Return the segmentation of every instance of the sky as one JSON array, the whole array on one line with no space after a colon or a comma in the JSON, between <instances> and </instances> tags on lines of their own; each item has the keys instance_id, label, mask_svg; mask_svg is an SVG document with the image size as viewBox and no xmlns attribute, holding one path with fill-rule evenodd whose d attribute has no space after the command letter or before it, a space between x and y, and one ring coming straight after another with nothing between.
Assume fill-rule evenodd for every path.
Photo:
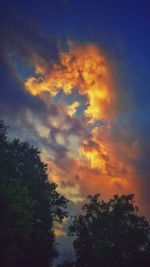
<instances>
[{"instance_id":1,"label":"sky","mask_svg":"<svg viewBox=\"0 0 150 267\"><path fill-rule=\"evenodd\" d=\"M100 193L103 199L107 199L116 194L123 194L134 193L136 197L136 202L140 209L141 213L150 218L150 196L149 192L150 184L150 80L149 70L150 50L150 32L149 1L139 0L128 1L106 0L81 1L77 0L33 1L6 1L1 1L0 16L0 116L10 127L9 132L10 137L17 137L39 147L42 159L48 163L48 170L49 178L58 184L58 190L70 200L69 213L73 214L78 211L86 196L90 194ZM66 226L59 227L56 231L58 238L66 254L70 245L66 235Z\"/></svg>"}]
</instances>

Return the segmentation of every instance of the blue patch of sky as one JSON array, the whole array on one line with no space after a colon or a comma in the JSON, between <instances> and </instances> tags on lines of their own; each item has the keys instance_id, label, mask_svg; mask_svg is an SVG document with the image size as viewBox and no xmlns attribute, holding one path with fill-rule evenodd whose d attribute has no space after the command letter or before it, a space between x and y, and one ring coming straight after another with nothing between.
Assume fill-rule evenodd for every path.
<instances>
[{"instance_id":1,"label":"blue patch of sky","mask_svg":"<svg viewBox=\"0 0 150 267\"><path fill-rule=\"evenodd\" d=\"M11 63L15 66L17 75L19 76L22 81L23 79L23 81L32 76L36 76L37 78L37 75L35 75L34 68L33 66L29 65L26 61L21 58L16 56L17 55L11 55Z\"/></svg>"}]
</instances>

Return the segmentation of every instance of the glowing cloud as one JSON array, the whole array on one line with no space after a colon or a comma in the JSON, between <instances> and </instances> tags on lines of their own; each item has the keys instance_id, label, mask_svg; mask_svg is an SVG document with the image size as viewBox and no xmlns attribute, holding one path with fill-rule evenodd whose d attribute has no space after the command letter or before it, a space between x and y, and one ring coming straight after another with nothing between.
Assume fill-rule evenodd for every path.
<instances>
[{"instance_id":1,"label":"glowing cloud","mask_svg":"<svg viewBox=\"0 0 150 267\"><path fill-rule=\"evenodd\" d=\"M68 113L71 117L72 116L76 113L76 111L80 104L80 103L76 101L74 102L70 105L68 107Z\"/></svg>"},{"instance_id":2,"label":"glowing cloud","mask_svg":"<svg viewBox=\"0 0 150 267\"><path fill-rule=\"evenodd\" d=\"M87 104L82 107L81 99L72 100L69 104L63 102L58 104L58 116L44 115L49 117L48 121L51 121L50 136L53 136L53 146L50 147L54 150L54 155L59 154L55 152L64 151L63 158L54 156L52 161L50 155L47 160L51 169L50 176L60 185L59 190L74 202L82 201L84 195L100 191L107 197L114 193L133 192L132 187L137 192L138 190L135 184L135 171L132 163L136 154L138 143L134 138L130 140L127 129L120 124L115 128L113 124L119 115L116 112L119 100L118 94L106 56L100 50L97 46L90 44L79 45L70 42L67 51L60 51L60 63L53 63L50 69L39 65L35 66L36 77L30 77L25 83L26 88L32 95L40 97L49 108L49 98L51 99L62 91L66 97L71 96L74 90L78 91L79 98L84 96ZM76 116L79 107L83 108L81 115ZM97 121L103 121L105 124L96 125ZM44 92L48 92L49 97Z\"/></svg>"},{"instance_id":3,"label":"glowing cloud","mask_svg":"<svg viewBox=\"0 0 150 267\"><path fill-rule=\"evenodd\" d=\"M31 77L27 80L25 84L27 89L31 94L35 95L39 95L43 92L48 91L53 97L62 89L66 95L70 94L75 87L81 95L85 95L88 100L88 105L84 113L88 117L93 121L102 118L107 118L107 108L112 104L114 100L113 83L107 61L104 55L96 46L88 44L78 46L70 42L69 44L69 48L67 52L60 52L60 64L53 64L52 68L47 72L44 67L42 72L42 65L39 72L39 64L36 68L36 73L41 75L41 77ZM78 105L77 103L73 103L68 109L69 114L73 115Z\"/></svg>"}]
</instances>

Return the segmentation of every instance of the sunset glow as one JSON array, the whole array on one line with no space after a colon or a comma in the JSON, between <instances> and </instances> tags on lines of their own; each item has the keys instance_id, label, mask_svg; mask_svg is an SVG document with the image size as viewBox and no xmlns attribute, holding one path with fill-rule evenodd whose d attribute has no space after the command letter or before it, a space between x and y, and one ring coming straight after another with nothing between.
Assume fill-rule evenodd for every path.
<instances>
[{"instance_id":1,"label":"sunset glow","mask_svg":"<svg viewBox=\"0 0 150 267\"><path fill-rule=\"evenodd\" d=\"M44 1L28 1L11 0L1 2L0 15L0 126L0 195L0 239L4 240L0 244L0 267L10 266L63 267L69 266L92 267L107 266L107 261L115 266L134 266L133 261L137 256L137 264L146 267L144 260L144 244L136 241L142 239L136 228L136 235L132 226L133 219L130 204L128 209L131 220L132 237L130 231L126 242L121 234L127 232L118 225L122 224L122 214L129 231L126 208L126 201L138 207L140 216L144 216L150 221L150 87L149 69L150 32L149 1L101 1L97 0L77 1L66 0ZM100 200L105 211L107 202L110 208L108 215L108 229L105 225L107 218L101 222L98 209L96 222L92 225L90 213L88 232L83 226L87 226L87 219L84 225L82 219L84 215L84 205L91 202L94 211L96 207L94 203ZM84 253L82 243L76 243L79 233L78 224L74 225L69 236L69 227L73 221L77 224L77 217L81 232L81 239L85 245ZM115 216L112 211L117 203L123 204L118 216L118 209ZM112 240L107 251L110 235L109 230L114 231ZM150 263L150 244L144 239L149 255ZM136 247L140 252L143 258L140 264ZM77 251L83 253L83 262L79 263L81 258ZM137 224L136 210L132 205L135 212L135 229ZM117 248L114 250L114 242L119 242ZM115 258L112 262L107 253ZM143 238L150 235L150 228L148 235L144 233ZM109 237L104 235L107 230ZM122 251L118 255L118 248ZM131 242L134 248L130 247ZM105 239L106 251L104 246Z\"/></svg>"},{"instance_id":2,"label":"sunset glow","mask_svg":"<svg viewBox=\"0 0 150 267\"><path fill-rule=\"evenodd\" d=\"M120 124L120 133L119 140L114 140L113 134L114 122L118 119L119 113L118 106L119 100L117 88L109 62L106 56L95 44L77 44L69 41L68 46L68 50L64 52L60 51L60 63L53 63L51 67L47 68L42 65L35 65L35 71L38 77L34 76L28 78L25 83L26 88L34 97L39 96L48 108L48 99L57 97L61 90L66 97L70 97L75 89L79 95L76 101L72 97L72 102L68 104L62 100L58 105L62 110L62 114L60 111L60 118L54 117L55 127L59 133L55 137L58 143L64 146L68 150L67 155L63 158L59 159L65 168L63 171L55 161L49 175L60 185L60 191L75 202L80 200L81 196L88 194L91 189L93 193L99 191L103 193L106 198L113 192L129 192L133 186L135 173L134 169L128 161L135 153L137 145L128 146L123 139L127 137L129 133L125 126ZM72 132L66 135L64 127L66 118L69 118L70 124L79 123L82 130L82 135L76 133ZM75 184L79 190L73 195L69 195L67 187L74 191ZM85 106L81 100L81 96L84 96ZM83 113L78 115L79 106ZM47 158L51 167L51 160ZM71 172L67 173L71 166ZM45 93L50 95L45 97ZM62 120L65 120L62 126ZM66 126L71 128L71 125ZM132 140L133 144L136 141ZM138 189L134 188L135 192ZM78 178L76 181L76 175Z\"/></svg>"},{"instance_id":3,"label":"sunset glow","mask_svg":"<svg viewBox=\"0 0 150 267\"><path fill-rule=\"evenodd\" d=\"M60 52L60 64L53 64L51 69L45 71L45 66L39 66L35 66L35 70L37 74L42 76L37 78L31 76L25 83L27 89L31 94L35 95L39 95L43 92L49 92L53 96L57 95L60 89L62 89L66 95L70 95L72 91L75 87L79 92L79 94L87 96L88 102L88 106L84 113L85 115L93 120L99 119L107 116L107 106L111 105L113 101L113 81L111 81L110 71L108 65L107 61L105 57L95 45L88 44L83 45L79 45L69 42L69 47L67 52Z\"/></svg>"}]
</instances>

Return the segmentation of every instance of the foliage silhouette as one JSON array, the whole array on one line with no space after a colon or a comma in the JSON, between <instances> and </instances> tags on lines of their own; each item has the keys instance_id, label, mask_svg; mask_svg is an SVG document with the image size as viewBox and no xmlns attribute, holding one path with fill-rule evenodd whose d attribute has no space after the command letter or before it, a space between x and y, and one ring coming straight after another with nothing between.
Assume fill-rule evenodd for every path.
<instances>
[{"instance_id":1,"label":"foliage silhouette","mask_svg":"<svg viewBox=\"0 0 150 267\"><path fill-rule=\"evenodd\" d=\"M47 165L42 162L40 158L40 153L38 149L30 145L26 142L20 142L19 140L15 139L11 141L7 138L7 128L4 123L0 120L0 267L11 267L26 266L47 267L52 265L52 260L57 254L55 243L54 226L55 222L61 223L63 219L67 214L66 210L67 202L66 198L59 194L56 190L57 185L55 183L48 181L47 169Z\"/></svg>"},{"instance_id":2,"label":"foliage silhouette","mask_svg":"<svg viewBox=\"0 0 150 267\"><path fill-rule=\"evenodd\" d=\"M138 209L134 204L134 194L120 196L116 195L111 199L106 202L100 199L100 195L96 194L95 196L89 196L88 201L83 207L83 214L74 217L73 222L70 228L69 234L75 236L74 247L77 259L76 264L77 267L110 267L108 266L118 267L135 266L146 267L150 266L150 228L147 220L143 217L138 215Z\"/></svg>"}]
</instances>

